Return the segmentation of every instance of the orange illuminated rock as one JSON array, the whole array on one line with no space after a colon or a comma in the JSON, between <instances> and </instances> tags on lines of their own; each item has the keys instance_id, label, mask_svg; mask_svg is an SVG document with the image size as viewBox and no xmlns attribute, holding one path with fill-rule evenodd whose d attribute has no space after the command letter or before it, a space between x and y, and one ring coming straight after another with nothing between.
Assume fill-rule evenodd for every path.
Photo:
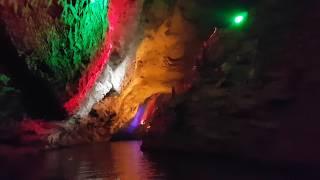
<instances>
[{"instance_id":1,"label":"orange illuminated rock","mask_svg":"<svg viewBox=\"0 0 320 180\"><path fill-rule=\"evenodd\" d=\"M182 93L189 87L193 74L192 67L194 63L196 53L200 48L200 42L197 38L196 34L195 27L188 22L183 16L180 9L176 7L172 10L173 12L171 16L166 17L160 26L147 28L145 30L143 39L138 47L135 58L135 62L127 75L126 81L129 82L123 87L119 97L116 97L112 102L108 98L96 107L98 109L111 108L117 114L115 122L112 127L114 131L122 127L130 121L134 116L139 105L143 103L147 98L155 94L162 93L171 93L173 89L178 93ZM157 12L157 14L169 14L167 13L161 13ZM149 27L147 23L145 27Z\"/></svg>"}]
</instances>

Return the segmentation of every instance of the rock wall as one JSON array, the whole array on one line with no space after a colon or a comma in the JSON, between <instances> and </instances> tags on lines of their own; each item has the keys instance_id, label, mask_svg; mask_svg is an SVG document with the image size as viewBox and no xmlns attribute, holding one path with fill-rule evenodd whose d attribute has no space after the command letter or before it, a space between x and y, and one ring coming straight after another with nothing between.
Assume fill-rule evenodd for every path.
<instances>
[{"instance_id":1,"label":"rock wall","mask_svg":"<svg viewBox=\"0 0 320 180\"><path fill-rule=\"evenodd\" d=\"M118 130L128 126L138 110L139 105L144 103L145 100L153 95L160 93L171 93L174 88L177 93L185 92L192 80L194 59L201 46L201 42L195 30L195 28L184 16L181 7L183 3L179 1L175 2L155 1L147 1L144 5L144 9L139 27L144 27L140 37L141 37L133 57L135 63L131 65L126 77L124 85L118 96L108 97L102 102L97 104L94 109L101 114L102 117L110 112L116 113L112 125L112 132L117 132Z\"/></svg>"},{"instance_id":2,"label":"rock wall","mask_svg":"<svg viewBox=\"0 0 320 180\"><path fill-rule=\"evenodd\" d=\"M1 19L5 22L7 31L8 31L14 44L19 52L20 56L24 56L29 67L33 71L43 78L63 88L66 83L76 83L81 73L88 64L93 56L99 49L104 39L108 24L107 19L107 0L89 1L88 0L71 2L63 0L47 1L16 1L2 0L0 5L1 11Z\"/></svg>"},{"instance_id":3,"label":"rock wall","mask_svg":"<svg viewBox=\"0 0 320 180\"><path fill-rule=\"evenodd\" d=\"M143 148L156 150L165 149L187 151L224 153L263 160L277 160L307 162L320 160L319 151L319 144L316 139L319 135L319 114L317 110L319 103L318 93L319 89L318 71L320 67L317 61L318 54L316 50L319 40L316 33L320 27L312 23L319 20L319 3L311 2L302 4L296 1L290 3L261 1L258 5L249 12L253 19L248 26L242 29L220 29L219 34L215 39L208 40L213 43L206 50L202 64L199 69L199 79L190 92L186 95L172 103L164 113L160 113L153 119L149 132L144 139Z\"/></svg>"}]
</instances>

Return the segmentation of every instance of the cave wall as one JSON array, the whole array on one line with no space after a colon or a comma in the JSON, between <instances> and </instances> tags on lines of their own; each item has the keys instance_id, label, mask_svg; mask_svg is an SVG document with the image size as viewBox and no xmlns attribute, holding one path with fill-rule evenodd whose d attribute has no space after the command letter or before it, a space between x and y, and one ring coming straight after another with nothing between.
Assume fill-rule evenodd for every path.
<instances>
[{"instance_id":1,"label":"cave wall","mask_svg":"<svg viewBox=\"0 0 320 180\"><path fill-rule=\"evenodd\" d=\"M65 106L72 105L72 100L75 100L79 102L78 107L74 107L75 111L75 115L82 118L88 116L94 104L99 102L110 92L114 91L120 94L123 86L124 86L125 76L129 76L127 72L130 66L134 66L134 57L137 47L141 40L143 25L140 23L141 13L144 1L140 0L132 1L128 0L114 1L110 1L110 5L108 17L110 20L108 38L106 43L110 45L110 49L108 56L104 57L107 60L105 65L101 67L101 73L93 84L92 89L87 92L83 101L79 101L78 98L74 99L71 99ZM88 71L94 72L94 69Z\"/></svg>"},{"instance_id":2,"label":"cave wall","mask_svg":"<svg viewBox=\"0 0 320 180\"><path fill-rule=\"evenodd\" d=\"M96 54L101 51L108 27L107 11L108 9L108 1L66 1L62 0L52 1L22 1L0 0L0 26L1 49L3 53L0 64L0 69L1 77L8 77L10 81L5 80L1 85L1 125L1 136L18 136L22 125L18 124L23 120L29 119L61 121L68 117L66 111L63 106L63 103L75 95L79 90L79 80L85 73L87 68L95 59ZM34 128L34 131L26 130L27 134L31 134L39 129L41 135L43 130L36 125L30 122L29 128ZM85 85L88 81L80 81ZM12 128L7 124L13 124Z\"/></svg>"},{"instance_id":3,"label":"cave wall","mask_svg":"<svg viewBox=\"0 0 320 180\"><path fill-rule=\"evenodd\" d=\"M101 118L110 118L108 114L116 114L112 119L111 131L116 132L128 126L134 117L138 109L139 105L143 104L146 99L156 94L166 93L169 94L175 89L176 93L182 93L186 91L191 83L194 72L192 68L194 64L195 57L200 50L201 46L201 38L191 23L184 16L182 7L185 2L175 1L145 1L144 8L141 15L140 27L144 27L140 35L141 39L136 46L136 50L133 57L134 63L129 69L123 87L118 96L113 96L105 98L102 102L97 104L94 109L101 114Z\"/></svg>"},{"instance_id":4,"label":"cave wall","mask_svg":"<svg viewBox=\"0 0 320 180\"><path fill-rule=\"evenodd\" d=\"M18 53L15 46L12 42L9 34L5 27L5 24L0 21L0 38L1 42L0 47L3 53L0 64L0 72L2 77L1 90L2 88L1 99L1 114L11 114L0 118L2 123L12 120L14 122L22 120L24 116L28 115L29 117L36 118L44 118L50 120L57 120L65 117L65 113L60 103L60 99L56 95L54 91L51 87L48 81L37 76L30 70L22 57Z\"/></svg>"},{"instance_id":5,"label":"cave wall","mask_svg":"<svg viewBox=\"0 0 320 180\"><path fill-rule=\"evenodd\" d=\"M1 17L4 22L13 42L21 56L24 56L28 65L30 70L34 71L43 78L57 83L58 85L76 81L84 67L90 62L91 58L99 48L104 37L108 24L106 16L107 14L107 5L108 1L77 1L71 2L62 0L56 1L3 1L1 3Z\"/></svg>"},{"instance_id":6,"label":"cave wall","mask_svg":"<svg viewBox=\"0 0 320 180\"><path fill-rule=\"evenodd\" d=\"M90 1L69 1L65 0L45 1L17 1L1 0L0 5L1 10L0 16L5 25L5 28L9 35L12 42L16 48L22 62L27 65L29 70L36 77L46 82L53 93L58 99L60 106L69 99L74 96L80 91L82 87L89 83L85 74L90 63L95 62L97 54L102 51L108 27L107 11L108 11L108 0Z\"/></svg>"},{"instance_id":7,"label":"cave wall","mask_svg":"<svg viewBox=\"0 0 320 180\"><path fill-rule=\"evenodd\" d=\"M185 95L182 99L178 99L170 105L164 113L160 113L153 119L149 133L144 140L143 149L166 149L197 152L214 152L220 154L233 154L237 156L253 158L262 160L276 160L306 162L315 162L319 160L319 146L317 142L319 135L319 114L317 110L319 106L319 100L318 96L319 88L318 72L319 68L317 48L319 44L317 33L319 26L313 23L319 20L319 4L313 1L302 3L298 1L291 2L260 1L257 5L251 8L248 13L253 17L243 29L222 28L216 38L208 42L214 44L206 49L202 64L199 69L199 79L190 92Z\"/></svg>"}]
</instances>

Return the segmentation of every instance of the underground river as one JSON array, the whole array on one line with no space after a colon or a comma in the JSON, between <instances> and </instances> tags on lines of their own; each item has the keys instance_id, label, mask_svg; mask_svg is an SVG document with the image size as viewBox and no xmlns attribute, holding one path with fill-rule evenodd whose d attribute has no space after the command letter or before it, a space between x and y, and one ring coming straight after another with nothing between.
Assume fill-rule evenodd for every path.
<instances>
[{"instance_id":1,"label":"underground river","mask_svg":"<svg viewBox=\"0 0 320 180\"><path fill-rule=\"evenodd\" d=\"M35 180L40 179L65 180L76 179L83 180L81 179L132 180L160 179L228 179L260 180L267 179L314 179L316 175L309 171L307 173L298 167L292 168L283 168L272 165L261 165L258 163L228 158L215 157L212 155L201 155L176 153L143 153L140 149L141 141L124 141L122 142L117 142L96 144L49 151L41 153L34 153L27 155L19 155L15 154L5 157L0 157L0 179L26 179Z\"/></svg>"}]
</instances>

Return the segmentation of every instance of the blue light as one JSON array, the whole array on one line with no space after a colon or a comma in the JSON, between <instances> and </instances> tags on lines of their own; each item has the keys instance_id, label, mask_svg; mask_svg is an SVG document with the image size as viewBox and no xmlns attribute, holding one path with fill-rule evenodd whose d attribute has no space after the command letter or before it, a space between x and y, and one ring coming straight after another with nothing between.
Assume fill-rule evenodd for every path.
<instances>
[{"instance_id":1,"label":"blue light","mask_svg":"<svg viewBox=\"0 0 320 180\"><path fill-rule=\"evenodd\" d=\"M136 114L133 120L130 124L128 130L131 134L135 129L137 129L140 124L141 121L145 111L145 107L144 105L140 105Z\"/></svg>"}]
</instances>

